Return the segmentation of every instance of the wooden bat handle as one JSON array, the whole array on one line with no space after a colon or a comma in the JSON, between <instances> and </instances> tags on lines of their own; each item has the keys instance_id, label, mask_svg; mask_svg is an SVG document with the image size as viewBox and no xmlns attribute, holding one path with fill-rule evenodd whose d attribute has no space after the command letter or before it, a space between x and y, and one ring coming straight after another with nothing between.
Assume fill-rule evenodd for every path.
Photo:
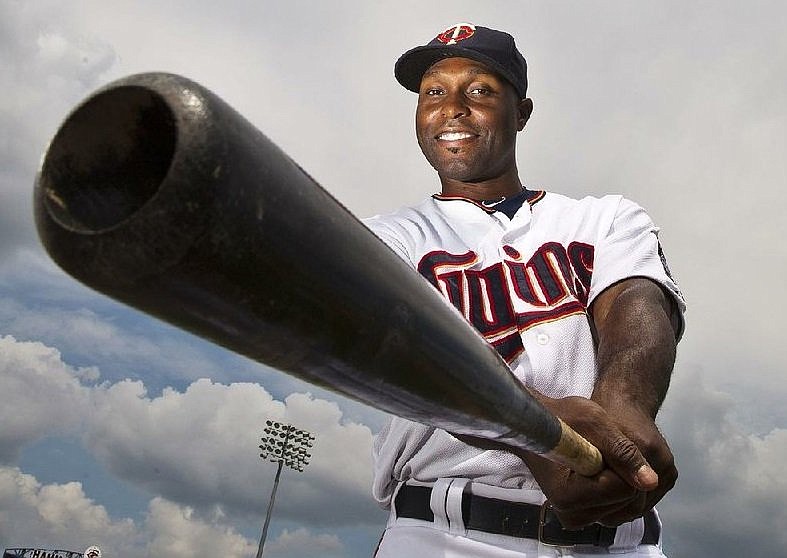
<instances>
[{"instance_id":1,"label":"wooden bat handle","mask_svg":"<svg viewBox=\"0 0 787 558\"><path fill-rule=\"evenodd\" d=\"M594 476L603 469L603 459L599 450L558 417L557 419L563 431L557 445L543 456L560 463L585 476Z\"/></svg>"}]
</instances>

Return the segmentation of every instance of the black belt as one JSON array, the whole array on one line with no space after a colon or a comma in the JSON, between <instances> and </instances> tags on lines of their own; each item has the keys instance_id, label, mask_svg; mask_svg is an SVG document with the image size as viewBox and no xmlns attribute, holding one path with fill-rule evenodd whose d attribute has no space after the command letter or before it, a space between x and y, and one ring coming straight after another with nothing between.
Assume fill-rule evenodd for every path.
<instances>
[{"instance_id":1,"label":"black belt","mask_svg":"<svg viewBox=\"0 0 787 558\"><path fill-rule=\"evenodd\" d=\"M462 496L461 508L465 528L514 537L536 539L545 544L559 546L588 545L608 547L613 544L617 528L593 524L577 530L564 529L551 507L547 505L541 506L478 496L465 492ZM402 485L396 496L395 505L397 516L433 522L435 518L430 506L431 487ZM660 527L654 512L650 510L644 514L645 529L641 544L657 544L660 536Z\"/></svg>"}]
</instances>

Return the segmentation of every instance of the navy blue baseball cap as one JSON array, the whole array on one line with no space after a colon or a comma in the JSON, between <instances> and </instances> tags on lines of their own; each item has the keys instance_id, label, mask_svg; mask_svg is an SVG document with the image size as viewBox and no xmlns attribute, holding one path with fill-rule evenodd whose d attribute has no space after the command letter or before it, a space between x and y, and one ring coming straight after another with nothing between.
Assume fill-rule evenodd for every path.
<instances>
[{"instance_id":1,"label":"navy blue baseball cap","mask_svg":"<svg viewBox=\"0 0 787 558\"><path fill-rule=\"evenodd\" d=\"M419 92L421 80L427 69L440 60L451 57L463 57L483 63L510 82L514 87L520 99L526 98L527 84L527 69L526 60L517 48L513 37L507 33L467 23L460 23L450 27L438 35L427 44L409 50L400 57L395 65L394 74L399 83L410 91Z\"/></svg>"}]
</instances>

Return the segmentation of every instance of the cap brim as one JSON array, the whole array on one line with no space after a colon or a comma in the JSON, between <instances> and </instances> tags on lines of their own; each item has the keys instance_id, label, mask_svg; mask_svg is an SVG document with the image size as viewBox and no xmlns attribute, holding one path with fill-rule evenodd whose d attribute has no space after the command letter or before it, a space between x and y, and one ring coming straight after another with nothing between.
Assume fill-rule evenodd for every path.
<instances>
[{"instance_id":1,"label":"cap brim","mask_svg":"<svg viewBox=\"0 0 787 558\"><path fill-rule=\"evenodd\" d=\"M458 57L466 58L481 62L503 77L518 91L513 78L507 70L494 60L474 50L462 48L455 45L447 46L440 45L434 46L425 45L413 48L402 55L395 64L394 73L397 80L402 86L411 91L418 93L424 73L435 63L445 58Z\"/></svg>"}]
</instances>

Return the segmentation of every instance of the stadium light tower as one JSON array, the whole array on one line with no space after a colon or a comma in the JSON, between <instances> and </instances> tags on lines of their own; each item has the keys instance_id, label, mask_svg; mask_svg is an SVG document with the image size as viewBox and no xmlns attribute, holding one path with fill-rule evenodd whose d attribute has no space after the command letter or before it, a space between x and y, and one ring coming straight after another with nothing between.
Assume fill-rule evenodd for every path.
<instances>
[{"instance_id":1,"label":"stadium light tower","mask_svg":"<svg viewBox=\"0 0 787 558\"><path fill-rule=\"evenodd\" d=\"M309 462L311 455L306 449L312 447L315 439L314 435L304 430L298 429L288 424L267 420L262 439L260 458L279 463L277 469L256 558L261 558L281 473L284 464L296 471L302 472Z\"/></svg>"}]
</instances>

